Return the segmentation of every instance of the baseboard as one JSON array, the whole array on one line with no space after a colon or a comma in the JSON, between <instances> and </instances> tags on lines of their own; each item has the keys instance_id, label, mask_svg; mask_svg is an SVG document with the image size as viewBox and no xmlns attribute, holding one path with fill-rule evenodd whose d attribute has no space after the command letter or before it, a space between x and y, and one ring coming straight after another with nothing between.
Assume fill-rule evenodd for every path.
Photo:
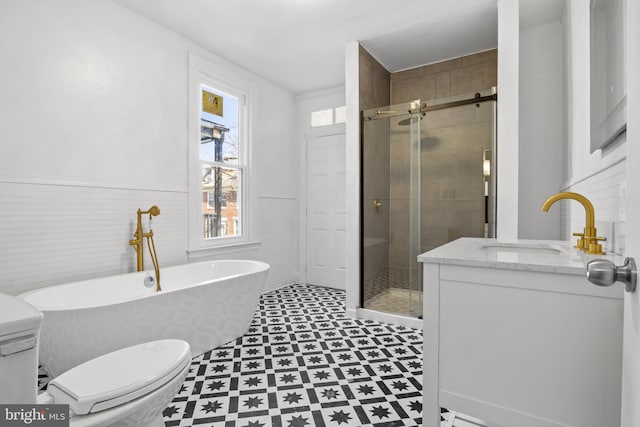
<instances>
[{"instance_id":1,"label":"baseboard","mask_svg":"<svg viewBox=\"0 0 640 427\"><path fill-rule=\"evenodd\" d=\"M421 330L423 329L423 321L420 319L388 313L368 309L358 308L355 316L351 317L379 322L388 323L396 325L408 327Z\"/></svg>"}]
</instances>

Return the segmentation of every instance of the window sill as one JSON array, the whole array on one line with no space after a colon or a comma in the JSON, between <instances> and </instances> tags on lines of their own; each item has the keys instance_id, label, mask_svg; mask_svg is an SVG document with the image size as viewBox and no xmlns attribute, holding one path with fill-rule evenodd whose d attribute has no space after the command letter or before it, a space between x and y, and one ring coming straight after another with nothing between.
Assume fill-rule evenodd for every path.
<instances>
[{"instance_id":1,"label":"window sill","mask_svg":"<svg viewBox=\"0 0 640 427\"><path fill-rule=\"evenodd\" d=\"M226 245L202 248L190 249L186 249L187 257L189 262L200 261L204 261L210 259L220 259L222 255L226 258L232 258L234 254L239 254L244 253L258 249L261 245L261 242L245 242L243 243L233 243Z\"/></svg>"}]
</instances>

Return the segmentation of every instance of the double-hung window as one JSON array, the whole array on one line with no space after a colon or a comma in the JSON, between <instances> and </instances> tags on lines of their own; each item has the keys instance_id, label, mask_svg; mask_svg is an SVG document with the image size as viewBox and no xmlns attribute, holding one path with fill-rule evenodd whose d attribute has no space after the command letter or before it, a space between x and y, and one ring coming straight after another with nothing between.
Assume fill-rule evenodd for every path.
<instances>
[{"instance_id":1,"label":"double-hung window","mask_svg":"<svg viewBox=\"0 0 640 427\"><path fill-rule=\"evenodd\" d=\"M204 73L192 70L191 79L197 80L191 82L190 136L190 249L195 250L246 242L247 238L246 191L248 151L247 134L247 93Z\"/></svg>"}]
</instances>

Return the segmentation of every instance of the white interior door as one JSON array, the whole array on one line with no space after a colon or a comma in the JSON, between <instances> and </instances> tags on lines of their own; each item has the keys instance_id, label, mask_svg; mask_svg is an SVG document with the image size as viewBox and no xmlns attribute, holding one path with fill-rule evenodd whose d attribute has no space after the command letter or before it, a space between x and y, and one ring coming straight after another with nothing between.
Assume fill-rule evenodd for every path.
<instances>
[{"instance_id":1,"label":"white interior door","mask_svg":"<svg viewBox=\"0 0 640 427\"><path fill-rule=\"evenodd\" d=\"M624 306L623 360L622 379L622 405L621 426L626 427L640 427L640 293L640 285L634 293L625 293ZM640 147L629 148L627 163L628 178L627 183L627 256L634 257L637 264L640 260L640 218L638 214L640 210L640 173L631 173L630 168L640 168ZM631 143L640 144L640 133L631 141L627 141Z\"/></svg>"},{"instance_id":2,"label":"white interior door","mask_svg":"<svg viewBox=\"0 0 640 427\"><path fill-rule=\"evenodd\" d=\"M346 167L345 134L314 137L307 140L307 198L306 281L310 284L345 289L346 239Z\"/></svg>"},{"instance_id":3,"label":"white interior door","mask_svg":"<svg viewBox=\"0 0 640 427\"><path fill-rule=\"evenodd\" d=\"M637 264L640 260L640 83L637 77L640 72L640 2L632 0L627 2L627 21L626 25L627 35L627 68L626 72L627 94L627 180L626 207L627 227L626 250L627 255L635 258ZM640 289L633 294L625 292L622 395L622 410L621 423L623 427L636 427L640 425Z\"/></svg>"}]
</instances>

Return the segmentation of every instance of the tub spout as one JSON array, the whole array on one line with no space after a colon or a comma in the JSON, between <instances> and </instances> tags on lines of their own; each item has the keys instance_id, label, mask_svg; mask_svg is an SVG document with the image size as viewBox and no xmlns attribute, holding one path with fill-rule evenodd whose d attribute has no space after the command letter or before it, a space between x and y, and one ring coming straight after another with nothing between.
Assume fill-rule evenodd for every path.
<instances>
[{"instance_id":1,"label":"tub spout","mask_svg":"<svg viewBox=\"0 0 640 427\"><path fill-rule=\"evenodd\" d=\"M584 196L580 194L571 192L560 192L548 198L541 207L542 211L547 212L552 205L559 200L565 199L569 199L577 201L582 204L585 210L586 217L585 226L583 233L572 233L579 238L575 247L589 254L604 254L602 246L597 242L607 240L602 237L597 237L597 231L595 227L595 213L592 203Z\"/></svg>"},{"instance_id":2,"label":"tub spout","mask_svg":"<svg viewBox=\"0 0 640 427\"><path fill-rule=\"evenodd\" d=\"M149 214L149 221L152 217L160 214L160 210L158 206L154 205L148 210L144 211L137 209L137 226L134 235L134 239L129 240L129 245L133 247L136 252L137 266L137 271L144 271L143 243L143 239L147 238L147 243L154 268L156 276L156 290L161 291L160 282L160 274L158 261L153 238L153 230L149 229L147 233L144 232L142 226L142 215Z\"/></svg>"}]
</instances>

